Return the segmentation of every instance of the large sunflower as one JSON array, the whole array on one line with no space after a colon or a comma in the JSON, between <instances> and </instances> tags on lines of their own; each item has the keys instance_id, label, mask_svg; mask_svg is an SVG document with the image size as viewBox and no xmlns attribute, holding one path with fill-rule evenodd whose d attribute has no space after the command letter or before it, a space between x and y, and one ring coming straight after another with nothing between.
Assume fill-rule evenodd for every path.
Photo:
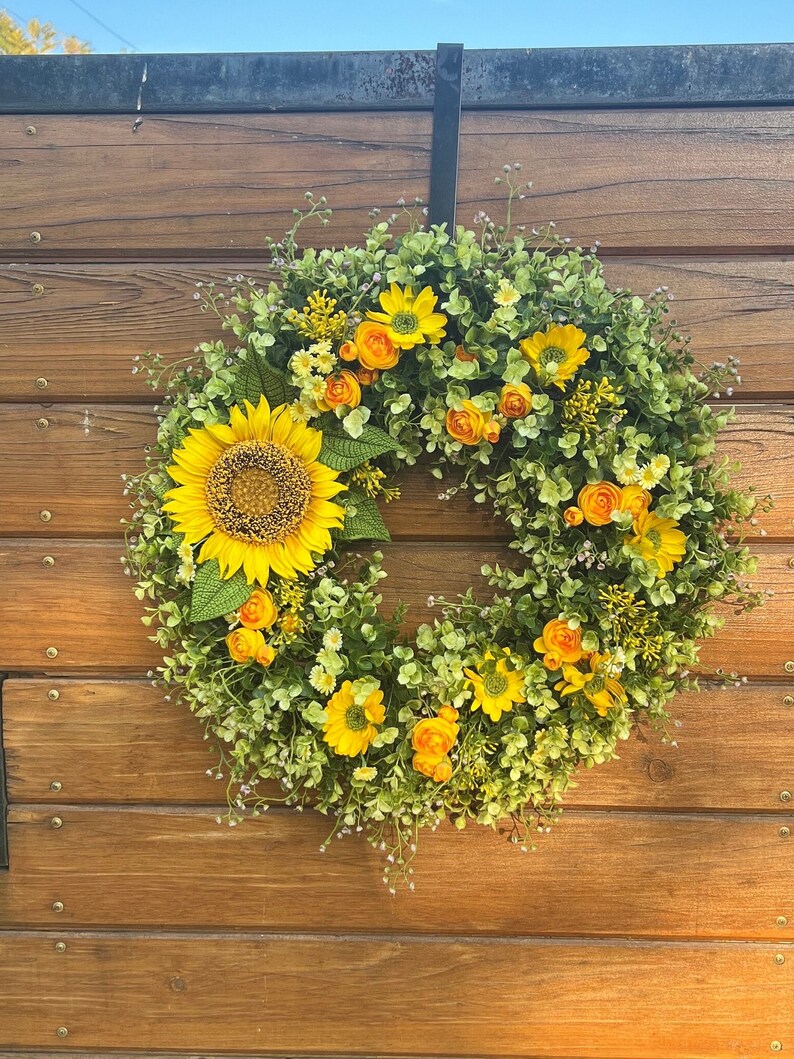
<instances>
[{"instance_id":1,"label":"large sunflower","mask_svg":"<svg viewBox=\"0 0 794 1059\"><path fill-rule=\"evenodd\" d=\"M173 452L174 464L167 471L178 486L168 491L163 507L189 545L204 541L197 561L216 558L223 578L229 578L242 567L248 582L265 586L271 572L290 579L315 567L315 558L331 548L330 528L342 526L344 509L330 500L346 487L337 481L337 472L316 461L323 441L321 432L293 420L286 404L272 410L263 395L256 408L245 400L245 411L236 406L231 409L229 425L217 424L191 430L182 447Z\"/></svg>"},{"instance_id":2,"label":"large sunflower","mask_svg":"<svg viewBox=\"0 0 794 1059\"><path fill-rule=\"evenodd\" d=\"M542 385L547 386L553 384L564 392L566 380L571 379L580 366L588 360L590 353L581 345L586 339L586 333L570 323L563 326L553 325L545 332L537 332L530 338L524 339L518 344L522 355L534 368Z\"/></svg>"},{"instance_id":3,"label":"large sunflower","mask_svg":"<svg viewBox=\"0 0 794 1059\"><path fill-rule=\"evenodd\" d=\"M479 665L477 671L464 667L464 672L473 690L473 698L470 707L473 712L481 708L483 713L489 716L492 721L499 721L503 712L511 712L514 704L527 702L524 691L524 672L520 669L509 669L507 658L510 654L510 648L503 648L503 657L493 664L494 656L491 651L485 651L484 662Z\"/></svg>"},{"instance_id":4,"label":"large sunflower","mask_svg":"<svg viewBox=\"0 0 794 1059\"><path fill-rule=\"evenodd\" d=\"M385 324L388 337L392 343L400 349L407 350L425 342L433 345L438 344L445 335L444 328L447 322L447 316L434 311L438 298L429 286L424 287L418 295L414 296L412 288L407 286L403 291L393 282L389 290L381 293L379 299L383 312L367 311L367 318Z\"/></svg>"}]
</instances>

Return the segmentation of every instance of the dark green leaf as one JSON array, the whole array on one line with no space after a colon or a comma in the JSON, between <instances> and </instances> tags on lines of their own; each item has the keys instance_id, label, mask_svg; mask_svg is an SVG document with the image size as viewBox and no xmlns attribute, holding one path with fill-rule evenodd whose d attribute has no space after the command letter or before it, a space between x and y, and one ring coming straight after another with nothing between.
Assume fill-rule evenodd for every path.
<instances>
[{"instance_id":1,"label":"dark green leaf","mask_svg":"<svg viewBox=\"0 0 794 1059\"><path fill-rule=\"evenodd\" d=\"M333 469L344 471L353 469L366 460L371 459L390 451L394 451L399 447L394 438L375 426L366 425L360 437L354 438L346 433L336 433L324 432L322 446L319 457L320 462Z\"/></svg>"},{"instance_id":2,"label":"dark green leaf","mask_svg":"<svg viewBox=\"0 0 794 1059\"><path fill-rule=\"evenodd\" d=\"M234 392L236 400L240 405L246 400L257 406L262 395L264 395L272 408L285 403L291 403L295 398L296 392L285 373L269 364L265 358L249 349L246 356L246 360L242 363L235 379Z\"/></svg>"},{"instance_id":3,"label":"dark green leaf","mask_svg":"<svg viewBox=\"0 0 794 1059\"><path fill-rule=\"evenodd\" d=\"M345 541L366 540L390 541L391 537L375 501L362 490L352 486L346 495L347 499L345 522L338 539Z\"/></svg>"},{"instance_id":4,"label":"dark green leaf","mask_svg":"<svg viewBox=\"0 0 794 1059\"><path fill-rule=\"evenodd\" d=\"M248 584L242 570L237 571L231 578L221 579L217 560L211 559L199 565L193 584L190 615L193 622L207 621L235 611L247 601L252 591L252 586Z\"/></svg>"}]
</instances>

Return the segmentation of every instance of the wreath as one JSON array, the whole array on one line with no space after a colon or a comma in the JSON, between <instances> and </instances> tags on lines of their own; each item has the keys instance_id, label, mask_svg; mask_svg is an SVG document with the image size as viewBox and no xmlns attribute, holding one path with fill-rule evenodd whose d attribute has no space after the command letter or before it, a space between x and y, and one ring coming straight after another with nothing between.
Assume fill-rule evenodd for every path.
<instances>
[{"instance_id":1,"label":"wreath","mask_svg":"<svg viewBox=\"0 0 794 1059\"><path fill-rule=\"evenodd\" d=\"M732 413L706 404L713 394L740 382L736 360L694 370L694 356L667 316L670 296L663 286L646 299L606 284L596 246L585 252L553 232L512 228L509 216L524 192L516 164L496 179L507 187L505 224L478 213L473 230L425 227L421 201L371 225L361 245L336 249L298 248L298 234L310 218L327 225L331 210L312 194L281 241L267 240L273 280L229 276L229 285L196 284L203 310L218 315L231 340L202 343L188 362L174 366L152 353L134 367L165 393L156 445L141 476L126 478L134 512L127 523L127 567L165 660L154 678L188 705L220 745L217 779L227 778L230 825L271 805L274 779L287 806L309 806L332 817L330 836L362 830L386 855L384 880L393 891L399 877L410 878L419 829L449 820L460 829L472 821L503 831L525 852L553 819L576 770L612 760L635 721L666 730L668 704L677 689L694 687L697 642L722 624L710 606L716 601L750 609L762 600L745 580L754 564L743 541L759 500L730 488L728 461L714 459L715 437ZM458 598L429 597L438 614L409 640L401 626L404 610L381 614L382 552L354 556L362 542L389 541L383 505L399 501L396 472L416 464L439 480L439 506L462 490L510 529L512 562L482 567L483 581Z\"/></svg>"}]
</instances>

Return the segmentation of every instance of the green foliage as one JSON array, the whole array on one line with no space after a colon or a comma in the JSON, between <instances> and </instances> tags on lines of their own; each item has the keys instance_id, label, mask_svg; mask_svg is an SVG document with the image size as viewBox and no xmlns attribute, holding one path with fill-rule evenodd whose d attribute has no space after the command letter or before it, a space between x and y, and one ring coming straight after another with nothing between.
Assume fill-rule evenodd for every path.
<instances>
[{"instance_id":1,"label":"green foliage","mask_svg":"<svg viewBox=\"0 0 794 1059\"><path fill-rule=\"evenodd\" d=\"M529 236L512 230L509 215L517 204L514 170L502 177L509 189L504 224L480 217L475 231L420 230L421 213L404 208L394 221L376 221L358 247L298 249L297 232L310 220L328 221L326 203L312 198L283 240L269 243L278 284L237 277L225 293L208 284L202 291L205 309L219 314L244 351L232 351L220 342L202 344L193 369L172 373L157 356L145 362L152 382L170 395L148 470L127 483L137 502L128 530L128 563L155 640L166 652L160 680L185 701L219 741L233 820L264 808L259 783L280 780L287 804L311 804L333 818L333 832L364 828L373 844L390 849L395 872L408 872L419 829L448 820L506 828L523 849L551 818L578 770L612 760L638 717L663 730L675 690L692 687L699 642L719 628L714 602L750 609L763 600L750 584L754 566L745 543L766 503L730 487L730 464L714 456L716 437L730 416L707 402L738 382L738 364L701 365L668 317L668 298L661 288L647 300L607 285L598 255L557 239L551 229ZM227 421L233 403L265 393L271 403L294 402L292 413L323 432L319 459L348 485L345 527L311 573L291 583L270 575L279 618L266 637L278 654L270 666L235 664L227 654L223 616L240 606L251 589L240 576L220 584L215 562L199 564L191 593L194 559L160 508L172 452L189 429ZM420 627L412 644L380 611L381 556L376 552L355 571L346 542L389 539L375 499L397 497L394 474L421 458L438 482L439 506L458 491L485 505L511 529L511 563L483 567L483 578L458 599L430 598L436 619ZM341 340L354 341L357 326L392 283L432 290L448 323L441 341L402 351L396 365L361 383L361 402L329 410L324 394L331 375L356 368L339 356ZM635 528L631 512L617 511L605 525L569 524L564 515L588 483L623 484L645 474L655 514L678 521L687 549L665 576L630 543ZM583 651L609 655L626 696L601 715L583 693L560 695L561 672L544 666L544 653L533 646L553 618L580 632ZM367 679L383 690L386 716L367 752L351 758L335 754L323 737L331 696L346 682ZM521 341L567 323L582 330L588 358L563 388L545 384L521 349ZM443 703L460 711L450 779L441 784L413 768L412 736L417 720L435 717ZM523 676L524 699L495 720L474 706L469 670L494 673L498 657ZM299 335L293 321L314 291L325 291L347 322L334 339ZM468 402L494 431L465 445L449 433L447 416ZM499 407L505 385L528 385L533 401L526 415L509 418ZM604 590L618 592L618 603L604 603ZM580 382L590 388L566 404Z\"/></svg>"}]
</instances>

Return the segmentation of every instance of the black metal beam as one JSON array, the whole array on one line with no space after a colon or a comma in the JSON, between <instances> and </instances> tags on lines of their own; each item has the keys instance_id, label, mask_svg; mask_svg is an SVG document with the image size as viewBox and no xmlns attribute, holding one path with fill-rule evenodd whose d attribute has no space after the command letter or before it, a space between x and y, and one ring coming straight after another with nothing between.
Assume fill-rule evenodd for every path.
<instances>
[{"instance_id":1,"label":"black metal beam","mask_svg":"<svg viewBox=\"0 0 794 1059\"><path fill-rule=\"evenodd\" d=\"M385 52L0 56L0 113L134 113L140 108L143 113L430 109L433 105L436 53L429 51L393 51ZM513 108L592 108L645 106L778 105L794 103L794 43L614 48L472 50L465 53L462 72L462 102L464 109Z\"/></svg>"},{"instance_id":2,"label":"black metal beam","mask_svg":"<svg viewBox=\"0 0 794 1059\"><path fill-rule=\"evenodd\" d=\"M0 871L8 868L9 864L8 837L7 826L8 808L7 789L4 748L2 738L3 727L2 706L2 699L0 698ZM2 695L2 687L0 683L0 696Z\"/></svg>"},{"instance_id":3,"label":"black metal beam","mask_svg":"<svg viewBox=\"0 0 794 1059\"><path fill-rule=\"evenodd\" d=\"M446 223L448 234L454 234L456 205L461 104L463 44L439 44L437 48L432 135L429 218L430 223L440 225Z\"/></svg>"}]
</instances>

